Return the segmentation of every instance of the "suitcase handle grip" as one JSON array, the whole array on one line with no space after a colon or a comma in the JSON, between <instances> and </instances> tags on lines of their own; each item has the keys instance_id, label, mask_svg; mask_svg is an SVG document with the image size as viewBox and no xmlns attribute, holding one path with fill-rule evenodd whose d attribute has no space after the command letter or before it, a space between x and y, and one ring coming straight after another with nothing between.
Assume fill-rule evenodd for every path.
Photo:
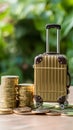
<instances>
[{"instance_id":1,"label":"suitcase handle grip","mask_svg":"<svg viewBox=\"0 0 73 130\"><path fill-rule=\"evenodd\" d=\"M61 26L57 24L47 24L46 27L46 53L48 53L50 49L49 48L49 42L48 44L49 38L48 37L50 36L48 35L49 33L48 29L55 28L57 29L57 53L60 53L60 32Z\"/></svg>"},{"instance_id":2,"label":"suitcase handle grip","mask_svg":"<svg viewBox=\"0 0 73 130\"><path fill-rule=\"evenodd\" d=\"M67 88L69 88L71 83L71 77L69 72L67 72L68 79L69 83L67 84Z\"/></svg>"},{"instance_id":3,"label":"suitcase handle grip","mask_svg":"<svg viewBox=\"0 0 73 130\"><path fill-rule=\"evenodd\" d=\"M57 29L61 29L61 26L57 24L47 24L46 27L46 29L56 28Z\"/></svg>"}]
</instances>

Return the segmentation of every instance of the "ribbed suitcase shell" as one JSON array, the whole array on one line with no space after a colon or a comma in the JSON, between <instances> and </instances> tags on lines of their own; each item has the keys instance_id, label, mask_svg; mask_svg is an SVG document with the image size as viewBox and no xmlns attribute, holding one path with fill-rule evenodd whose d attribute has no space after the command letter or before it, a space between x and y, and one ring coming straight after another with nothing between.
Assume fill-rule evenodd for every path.
<instances>
[{"instance_id":1,"label":"ribbed suitcase shell","mask_svg":"<svg viewBox=\"0 0 73 130\"><path fill-rule=\"evenodd\" d=\"M59 97L64 96L68 95L67 94L67 66L66 62L65 64L63 63L62 65L61 61L60 63L58 59L59 57L63 57L65 59L67 58L63 55L57 54L48 54L44 53L46 54L42 54L36 57L35 56L34 67L34 77L35 93L36 95L40 95L43 99L43 101L55 102L57 101ZM38 57L43 57L39 59L39 63L38 60L37 61Z\"/></svg>"}]
</instances>

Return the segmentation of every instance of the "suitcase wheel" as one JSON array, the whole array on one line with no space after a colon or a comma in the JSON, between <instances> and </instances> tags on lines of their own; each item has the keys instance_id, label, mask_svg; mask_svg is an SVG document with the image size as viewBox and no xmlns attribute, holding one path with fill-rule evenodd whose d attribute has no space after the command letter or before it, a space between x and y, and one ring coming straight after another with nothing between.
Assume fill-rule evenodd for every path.
<instances>
[{"instance_id":1,"label":"suitcase wheel","mask_svg":"<svg viewBox=\"0 0 73 130\"><path fill-rule=\"evenodd\" d=\"M67 107L68 106L68 102L67 99L64 103L64 106Z\"/></svg>"},{"instance_id":2,"label":"suitcase wheel","mask_svg":"<svg viewBox=\"0 0 73 130\"><path fill-rule=\"evenodd\" d=\"M67 107L68 105L68 101L67 100L63 103L65 104L59 104L60 108L63 109Z\"/></svg>"},{"instance_id":3,"label":"suitcase wheel","mask_svg":"<svg viewBox=\"0 0 73 130\"><path fill-rule=\"evenodd\" d=\"M59 104L61 109L62 109L66 108L64 106L64 104Z\"/></svg>"},{"instance_id":4,"label":"suitcase wheel","mask_svg":"<svg viewBox=\"0 0 73 130\"><path fill-rule=\"evenodd\" d=\"M63 109L68 106L68 102L66 98L68 97L65 96L61 96L63 97L59 97L58 102L61 109Z\"/></svg>"},{"instance_id":5,"label":"suitcase wheel","mask_svg":"<svg viewBox=\"0 0 73 130\"><path fill-rule=\"evenodd\" d=\"M63 96L59 97L60 98L56 101L60 104L64 104L64 103L66 100L66 96Z\"/></svg>"},{"instance_id":6,"label":"suitcase wheel","mask_svg":"<svg viewBox=\"0 0 73 130\"><path fill-rule=\"evenodd\" d=\"M37 95L34 95L34 103L36 108L37 108L43 105L43 98L42 100L41 96Z\"/></svg>"}]
</instances>

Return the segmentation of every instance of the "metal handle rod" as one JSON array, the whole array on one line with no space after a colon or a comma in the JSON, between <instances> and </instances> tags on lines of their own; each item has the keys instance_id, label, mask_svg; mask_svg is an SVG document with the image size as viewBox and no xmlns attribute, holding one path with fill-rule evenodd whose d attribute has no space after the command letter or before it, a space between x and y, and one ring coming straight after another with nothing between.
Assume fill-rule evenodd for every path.
<instances>
[{"instance_id":1,"label":"metal handle rod","mask_svg":"<svg viewBox=\"0 0 73 130\"><path fill-rule=\"evenodd\" d=\"M60 32L61 26L57 24L47 24L46 27L46 53L48 53L50 51L49 46L49 42L48 44L49 40L49 36L48 33L49 35L48 29L55 28L57 29L57 53L60 53Z\"/></svg>"},{"instance_id":2,"label":"metal handle rod","mask_svg":"<svg viewBox=\"0 0 73 130\"><path fill-rule=\"evenodd\" d=\"M61 30L57 29L57 53L60 53L60 31Z\"/></svg>"},{"instance_id":3,"label":"metal handle rod","mask_svg":"<svg viewBox=\"0 0 73 130\"><path fill-rule=\"evenodd\" d=\"M50 52L49 51L49 47L48 40L49 42L48 33L48 29L46 29L46 53Z\"/></svg>"},{"instance_id":4,"label":"metal handle rod","mask_svg":"<svg viewBox=\"0 0 73 130\"><path fill-rule=\"evenodd\" d=\"M48 53L50 51L49 46L49 32L47 28L46 31L46 53ZM61 30L57 29L57 53L60 53L60 31Z\"/></svg>"}]
</instances>

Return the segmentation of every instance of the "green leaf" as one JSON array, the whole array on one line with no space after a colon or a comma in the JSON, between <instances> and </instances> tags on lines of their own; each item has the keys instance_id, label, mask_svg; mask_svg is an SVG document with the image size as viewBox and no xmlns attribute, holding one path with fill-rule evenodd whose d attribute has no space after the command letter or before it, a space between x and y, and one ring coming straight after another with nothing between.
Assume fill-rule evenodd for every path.
<instances>
[{"instance_id":1,"label":"green leaf","mask_svg":"<svg viewBox=\"0 0 73 130\"><path fill-rule=\"evenodd\" d=\"M3 2L8 3L15 3L19 0L0 0L0 3L5 3Z\"/></svg>"},{"instance_id":2,"label":"green leaf","mask_svg":"<svg viewBox=\"0 0 73 130\"><path fill-rule=\"evenodd\" d=\"M70 48L67 52L67 56L70 60L71 57L73 57L73 50L71 49L70 51Z\"/></svg>"},{"instance_id":3,"label":"green leaf","mask_svg":"<svg viewBox=\"0 0 73 130\"><path fill-rule=\"evenodd\" d=\"M69 32L73 27L73 12L72 10L71 14L66 16L62 25L63 31L62 36L63 34L63 37L67 36Z\"/></svg>"},{"instance_id":4,"label":"green leaf","mask_svg":"<svg viewBox=\"0 0 73 130\"><path fill-rule=\"evenodd\" d=\"M10 9L9 6L6 10L1 13L0 14L0 20L2 20L7 17L9 16Z\"/></svg>"},{"instance_id":5,"label":"green leaf","mask_svg":"<svg viewBox=\"0 0 73 130\"><path fill-rule=\"evenodd\" d=\"M50 1L54 4L57 4L61 2L61 0L52 0Z\"/></svg>"},{"instance_id":6,"label":"green leaf","mask_svg":"<svg viewBox=\"0 0 73 130\"><path fill-rule=\"evenodd\" d=\"M0 59L1 61L4 57L5 59L6 54L5 50L6 46L6 42L1 38L3 37L0 37Z\"/></svg>"},{"instance_id":7,"label":"green leaf","mask_svg":"<svg viewBox=\"0 0 73 130\"><path fill-rule=\"evenodd\" d=\"M16 3L12 4L11 5L11 11L10 12L11 16L16 20L14 21L18 20L18 19L21 14L22 9L24 8L25 4L21 3L22 4Z\"/></svg>"},{"instance_id":8,"label":"green leaf","mask_svg":"<svg viewBox=\"0 0 73 130\"><path fill-rule=\"evenodd\" d=\"M24 7L23 8L21 12L20 19L25 18L31 18L31 15L34 19L35 16L40 16L40 15L43 11L45 7L45 4L43 3L38 4L34 5L36 4L29 4L28 6Z\"/></svg>"},{"instance_id":9,"label":"green leaf","mask_svg":"<svg viewBox=\"0 0 73 130\"><path fill-rule=\"evenodd\" d=\"M52 14L53 18L52 20L51 18L51 22L54 23L58 24L62 24L64 18L66 13L64 9L61 5L60 3L56 5L52 4L51 3L50 8L52 11L53 16Z\"/></svg>"},{"instance_id":10,"label":"green leaf","mask_svg":"<svg viewBox=\"0 0 73 130\"><path fill-rule=\"evenodd\" d=\"M22 3L20 2L27 4L29 4L34 3L34 4L38 3L42 3L43 2L44 3L48 0L28 0L24 2L24 0L18 0L19 3Z\"/></svg>"},{"instance_id":11,"label":"green leaf","mask_svg":"<svg viewBox=\"0 0 73 130\"><path fill-rule=\"evenodd\" d=\"M45 25L49 23L50 23L50 19L52 15L52 11L50 10L48 11L43 12L40 16L35 19L34 18L34 23L37 30L44 31L45 29Z\"/></svg>"},{"instance_id":12,"label":"green leaf","mask_svg":"<svg viewBox=\"0 0 73 130\"><path fill-rule=\"evenodd\" d=\"M12 24L6 24L6 25L2 27L3 36L7 36L12 34L14 32L14 28Z\"/></svg>"},{"instance_id":13,"label":"green leaf","mask_svg":"<svg viewBox=\"0 0 73 130\"><path fill-rule=\"evenodd\" d=\"M1 30L4 26L5 28L6 23L1 21L0 22L0 28Z\"/></svg>"},{"instance_id":14,"label":"green leaf","mask_svg":"<svg viewBox=\"0 0 73 130\"><path fill-rule=\"evenodd\" d=\"M73 0L62 0L61 3L62 1L63 6L67 7L67 8L72 6L73 8Z\"/></svg>"}]
</instances>

